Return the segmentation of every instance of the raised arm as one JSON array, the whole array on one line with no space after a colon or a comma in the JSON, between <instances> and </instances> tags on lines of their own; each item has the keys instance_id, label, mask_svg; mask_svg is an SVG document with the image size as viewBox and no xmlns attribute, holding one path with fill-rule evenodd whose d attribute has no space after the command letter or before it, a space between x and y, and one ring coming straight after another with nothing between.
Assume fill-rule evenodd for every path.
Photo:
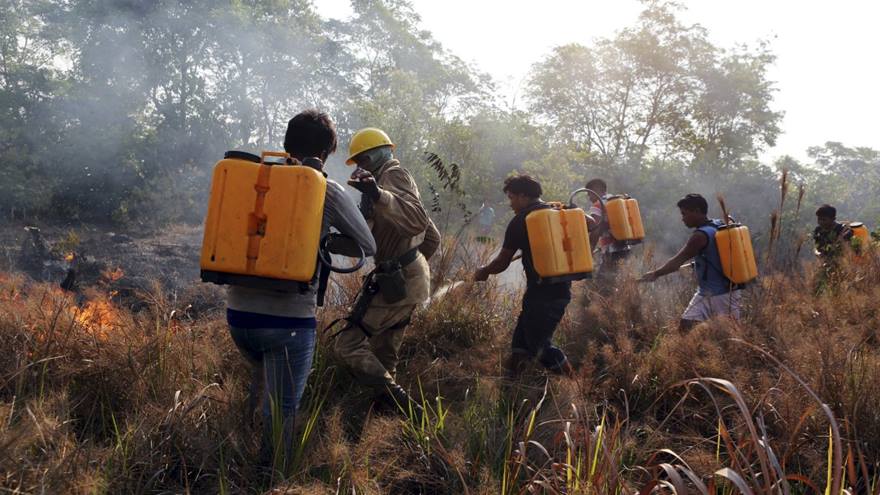
<instances>
[{"instance_id":1,"label":"raised arm","mask_svg":"<svg viewBox=\"0 0 880 495\"><path fill-rule=\"evenodd\" d=\"M374 205L375 211L382 211L385 216L390 219L390 223L404 236L416 236L427 230L430 221L423 205L415 182L407 171L397 166L386 171L381 178L381 186L379 190L379 196Z\"/></svg>"}]
</instances>

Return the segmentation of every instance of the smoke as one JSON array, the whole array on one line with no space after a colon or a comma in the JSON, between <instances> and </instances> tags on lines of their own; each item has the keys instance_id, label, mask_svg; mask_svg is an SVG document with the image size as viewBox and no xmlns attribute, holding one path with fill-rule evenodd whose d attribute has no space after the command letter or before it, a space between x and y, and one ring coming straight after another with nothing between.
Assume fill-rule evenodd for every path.
<instances>
[{"instance_id":1,"label":"smoke","mask_svg":"<svg viewBox=\"0 0 880 495\"><path fill-rule=\"evenodd\" d=\"M498 107L491 80L446 51L420 25L418 17L406 3L369 0L353 2L353 17L346 21L324 21L309 2L127 1L123 0L16 2L20 19L39 19L40 23L12 22L3 28L43 40L45 54L29 67L47 81L38 89L15 93L15 86L3 86L2 91L31 102L22 123L6 117L2 125L12 144L0 150L4 207L26 205L62 219L147 224L202 221L212 166L227 149L280 150L287 121L303 108L316 107L330 114L338 126L340 147L325 166L330 177L343 184L352 169L344 164L351 132L366 125L384 128L398 146L395 152L426 193L433 174L421 159L427 150L461 166L461 188L472 211L484 202L499 211L495 231L500 237L509 215L500 184L513 170L531 172L543 182L549 199L562 199L592 176L607 178L611 192L629 193L639 200L649 238L663 253L677 250L688 236L674 203L691 191L712 199L722 193L734 217L751 228L758 251L768 245L771 217L780 197L777 171L750 159L742 140L750 127L736 124L727 135L740 154L721 164L693 156L714 156L639 149L635 156L610 159L584 143L567 141L542 116ZM704 67L716 84L710 93L691 79L674 91L703 91L685 96L704 105L671 120L682 143L703 146L694 113L702 110L703 126L715 122L717 102L702 97L715 96L732 80L722 66L733 59L725 58ZM739 97L753 93L761 109L771 102L767 93L773 84L759 76L760 87L727 94L720 101L730 107L730 122L745 123ZM802 209L795 213L780 211L778 219L784 227L778 248L808 227ZM754 62L761 68L773 57L761 50ZM638 111L625 121L639 133ZM608 74L622 76L605 83L628 80L616 65ZM710 199L710 216L721 217L716 201ZM817 201L810 189L797 203ZM663 94L678 102L683 96L666 89ZM716 51L704 53L710 62Z\"/></svg>"}]
</instances>

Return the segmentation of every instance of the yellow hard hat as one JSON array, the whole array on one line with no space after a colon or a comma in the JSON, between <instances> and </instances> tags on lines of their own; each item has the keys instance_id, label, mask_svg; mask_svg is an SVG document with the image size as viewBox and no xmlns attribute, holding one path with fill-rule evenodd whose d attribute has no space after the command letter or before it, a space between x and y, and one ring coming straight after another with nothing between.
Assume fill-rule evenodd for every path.
<instances>
[{"instance_id":1,"label":"yellow hard hat","mask_svg":"<svg viewBox=\"0 0 880 495\"><path fill-rule=\"evenodd\" d=\"M349 149L349 157L346 161L347 166L356 164L353 159L355 156L365 151L382 146L390 145L393 150L394 145L387 134L380 129L369 127L357 131L352 138Z\"/></svg>"}]
</instances>

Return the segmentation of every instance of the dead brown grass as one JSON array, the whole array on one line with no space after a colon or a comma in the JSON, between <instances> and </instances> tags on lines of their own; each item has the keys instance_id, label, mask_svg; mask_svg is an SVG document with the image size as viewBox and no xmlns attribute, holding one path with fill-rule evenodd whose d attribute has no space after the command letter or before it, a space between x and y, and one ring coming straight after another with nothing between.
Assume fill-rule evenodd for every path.
<instances>
[{"instance_id":1,"label":"dead brown grass","mask_svg":"<svg viewBox=\"0 0 880 495\"><path fill-rule=\"evenodd\" d=\"M829 422L798 377L829 407L841 429L842 484L859 493L876 493L880 455L880 267L876 258L845 268L838 285L815 296L812 272L767 275L750 290L742 323L715 320L682 335L674 328L692 287L685 277L647 286L624 281L614 293L576 297L557 336L580 368L576 381L546 375L536 369L518 384L502 380L500 369L520 299L491 285L465 283L421 312L411 326L402 353L400 381L418 391L432 410L426 425L373 414L370 398L324 353L329 345L324 334L303 408L305 418L323 389L330 392L324 405L316 409L316 430L306 443L302 460L290 482L277 484L275 493L601 493L678 489L714 493L736 486L736 476L755 493L779 492L786 475L793 494L827 487ZM173 298L152 290L145 310L133 313L100 292L83 300L9 273L0 277L0 455L0 488L15 493L259 493L270 487L255 469L257 435L243 415L247 372L212 298L220 295L197 288ZM339 314L358 288L357 277L348 277L335 287L323 319ZM83 311L97 300L110 305L112 316L82 319ZM471 267L458 265L454 279L464 279ZM787 365L795 375L782 370L768 355Z\"/></svg>"}]
</instances>

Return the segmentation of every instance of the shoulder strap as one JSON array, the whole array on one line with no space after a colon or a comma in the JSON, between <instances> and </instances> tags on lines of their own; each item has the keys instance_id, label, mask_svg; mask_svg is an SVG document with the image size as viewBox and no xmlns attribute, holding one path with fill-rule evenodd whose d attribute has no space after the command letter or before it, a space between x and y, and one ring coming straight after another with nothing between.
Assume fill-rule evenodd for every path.
<instances>
[{"instance_id":1,"label":"shoulder strap","mask_svg":"<svg viewBox=\"0 0 880 495\"><path fill-rule=\"evenodd\" d=\"M707 243L698 255L704 260L704 271L702 276L703 280L708 280L708 270L710 267L722 276L726 278L721 267L717 267L713 264L708 256L706 256L706 249L710 246L711 240L707 239ZM696 231L703 232L707 237L711 234L704 228L710 227L715 231L711 233L713 239L718 227L717 221L711 219L706 221L703 225L697 227Z\"/></svg>"}]
</instances>

